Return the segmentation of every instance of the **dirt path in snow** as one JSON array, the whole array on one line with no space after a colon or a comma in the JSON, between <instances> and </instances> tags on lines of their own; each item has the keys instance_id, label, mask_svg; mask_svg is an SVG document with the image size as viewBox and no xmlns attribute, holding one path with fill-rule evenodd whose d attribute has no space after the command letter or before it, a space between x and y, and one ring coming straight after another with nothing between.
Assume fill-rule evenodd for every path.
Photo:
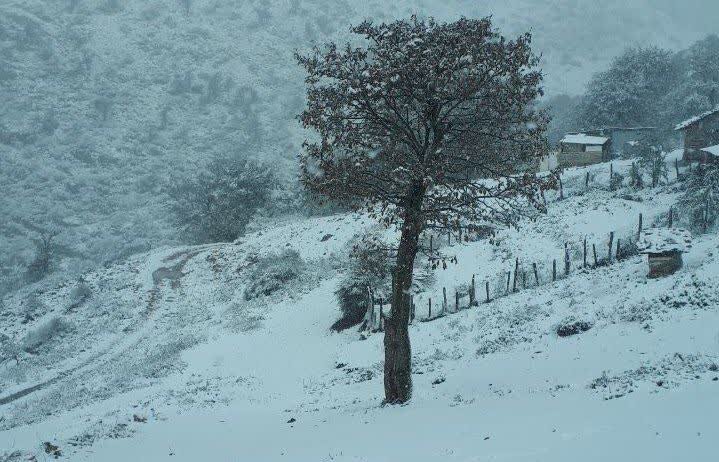
<instances>
[{"instance_id":1,"label":"dirt path in snow","mask_svg":"<svg viewBox=\"0 0 719 462\"><path fill-rule=\"evenodd\" d=\"M55 377L17 391L5 397L0 397L0 406L6 405L38 391L43 390L59 382L64 379L76 376L78 372L89 373L113 360L142 341L144 335L151 326L152 317L157 311L158 301L161 297L163 282L170 281L170 287L174 289L178 288L184 275L183 270L189 260L201 253L203 249L194 249L177 252L162 259L163 263L180 260L172 266L161 266L152 271L152 287L149 292L149 296L146 307L140 319L131 330L136 332L130 342L115 342L102 351L98 352L82 362L59 373ZM97 367L84 371L89 366L98 362Z\"/></svg>"}]
</instances>

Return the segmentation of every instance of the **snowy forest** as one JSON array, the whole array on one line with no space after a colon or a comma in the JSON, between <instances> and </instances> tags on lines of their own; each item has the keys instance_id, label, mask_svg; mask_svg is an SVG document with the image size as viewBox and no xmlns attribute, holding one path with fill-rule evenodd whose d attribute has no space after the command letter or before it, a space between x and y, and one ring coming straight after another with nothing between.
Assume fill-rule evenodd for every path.
<instances>
[{"instance_id":1,"label":"snowy forest","mask_svg":"<svg viewBox=\"0 0 719 462\"><path fill-rule=\"evenodd\" d=\"M710 460L716 450L719 371L719 4L710 0L691 0L679 7L674 0L453 0L351 1L335 0L0 0L0 462L52 460L452 461L599 460Z\"/></svg>"}]
</instances>

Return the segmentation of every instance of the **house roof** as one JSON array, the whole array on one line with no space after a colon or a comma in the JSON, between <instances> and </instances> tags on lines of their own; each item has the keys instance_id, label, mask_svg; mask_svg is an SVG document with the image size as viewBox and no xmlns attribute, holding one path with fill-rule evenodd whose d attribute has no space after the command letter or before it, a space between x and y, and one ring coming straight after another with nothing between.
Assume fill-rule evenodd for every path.
<instances>
[{"instance_id":1,"label":"house roof","mask_svg":"<svg viewBox=\"0 0 719 462\"><path fill-rule=\"evenodd\" d=\"M690 232L681 228L650 228L643 232L638 243L638 248L641 253L660 253L674 251L686 252L691 246L692 237Z\"/></svg>"},{"instance_id":2,"label":"house roof","mask_svg":"<svg viewBox=\"0 0 719 462\"><path fill-rule=\"evenodd\" d=\"M719 156L719 145L717 145L708 147L702 149L703 152L706 152L715 156Z\"/></svg>"},{"instance_id":3,"label":"house roof","mask_svg":"<svg viewBox=\"0 0 719 462\"><path fill-rule=\"evenodd\" d=\"M583 134L567 134L559 143L581 144L588 145L602 145L606 144L610 139L605 137L594 136Z\"/></svg>"},{"instance_id":4,"label":"house roof","mask_svg":"<svg viewBox=\"0 0 719 462\"><path fill-rule=\"evenodd\" d=\"M705 112L701 114L686 120L686 121L680 123L675 126L675 130L683 130L709 116L719 113L719 105L713 109Z\"/></svg>"}]
</instances>

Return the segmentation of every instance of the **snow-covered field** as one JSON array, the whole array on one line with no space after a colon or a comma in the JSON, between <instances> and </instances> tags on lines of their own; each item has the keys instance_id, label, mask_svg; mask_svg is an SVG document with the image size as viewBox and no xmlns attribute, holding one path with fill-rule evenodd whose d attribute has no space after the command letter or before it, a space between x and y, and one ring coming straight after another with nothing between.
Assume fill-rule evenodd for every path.
<instances>
[{"instance_id":1,"label":"snow-covered field","mask_svg":"<svg viewBox=\"0 0 719 462\"><path fill-rule=\"evenodd\" d=\"M680 272L667 278L648 280L646 257L636 256L596 269L581 269L576 256L584 237L604 255L610 231L622 238L636 232L638 214L643 213L645 227L662 222L678 194L673 185L636 192L607 190L608 164L589 167L593 179L588 190L584 188L585 169L571 169L564 175L565 200L549 197L549 213L514 230L500 232L493 244L485 240L441 248L459 262L436 270L435 284L415 296L419 319L426 316L427 298L440 299L442 288L464 287L475 274L480 305L428 322L415 321L412 327L414 397L407 406L382 407L382 334L376 333L363 340L356 328L339 334L329 331L339 312L333 295L353 235L374 226L371 221L353 214L301 221L246 236L236 243L157 250L38 294L31 287L5 299L1 331L19 351L19 358L0 364L0 460L50 460L44 442L57 446L63 459L98 461L375 461L714 460L719 431L719 241L715 234L697 236ZM246 291L256 269L274 254L293 249L302 261L301 270L272 294L247 300ZM484 282L513 269L517 256L524 266L538 262L540 285L484 303ZM573 256L571 274L549 283L551 259L561 261L568 242ZM559 326L582 326L574 336L558 336ZM627 162L614 162L615 172L628 168Z\"/></svg>"}]
</instances>

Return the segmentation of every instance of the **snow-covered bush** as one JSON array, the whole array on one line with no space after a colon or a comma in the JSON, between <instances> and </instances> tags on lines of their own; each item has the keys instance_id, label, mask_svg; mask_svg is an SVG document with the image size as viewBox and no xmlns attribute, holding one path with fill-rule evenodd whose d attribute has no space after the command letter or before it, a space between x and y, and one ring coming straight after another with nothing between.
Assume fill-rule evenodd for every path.
<instances>
[{"instance_id":1,"label":"snow-covered bush","mask_svg":"<svg viewBox=\"0 0 719 462\"><path fill-rule=\"evenodd\" d=\"M644 186L644 182L642 174L636 163L632 162L631 168L629 174L629 182L630 186L634 189L642 189Z\"/></svg>"},{"instance_id":2,"label":"snow-covered bush","mask_svg":"<svg viewBox=\"0 0 719 462\"><path fill-rule=\"evenodd\" d=\"M340 331L358 324L363 320L368 304L368 287L372 290L375 296L386 298L389 294L389 282L390 270L389 259L382 241L374 234L367 234L358 239L350 253L348 270L339 285L335 293L343 316L331 327L335 330Z\"/></svg>"},{"instance_id":3,"label":"snow-covered bush","mask_svg":"<svg viewBox=\"0 0 719 462\"><path fill-rule=\"evenodd\" d=\"M38 298L36 294L30 294L24 301L22 305L22 314L25 322L28 322L37 318L45 314L47 308L42 301Z\"/></svg>"},{"instance_id":4,"label":"snow-covered bush","mask_svg":"<svg viewBox=\"0 0 719 462\"><path fill-rule=\"evenodd\" d=\"M610 180L610 189L613 191L620 189L623 185L624 181L624 177L622 174L614 172L611 177Z\"/></svg>"},{"instance_id":5,"label":"snow-covered bush","mask_svg":"<svg viewBox=\"0 0 719 462\"><path fill-rule=\"evenodd\" d=\"M298 253L293 250L286 250L279 254L268 256L258 262L249 276L249 280L244 294L245 300L251 300L263 296L268 296L280 290L289 282L297 278L301 275L304 268L304 263Z\"/></svg>"},{"instance_id":6,"label":"snow-covered bush","mask_svg":"<svg viewBox=\"0 0 719 462\"><path fill-rule=\"evenodd\" d=\"M666 156L660 149L650 145L642 154L639 160L639 166L646 172L647 172L652 181L652 187L656 187L663 181L668 181L668 169L666 163Z\"/></svg>"},{"instance_id":7,"label":"snow-covered bush","mask_svg":"<svg viewBox=\"0 0 719 462\"><path fill-rule=\"evenodd\" d=\"M588 320L579 319L573 316L569 316L561 321L556 327L555 330L559 337L566 337L576 335L587 331L592 328L594 323L592 321Z\"/></svg>"},{"instance_id":8,"label":"snow-covered bush","mask_svg":"<svg viewBox=\"0 0 719 462\"><path fill-rule=\"evenodd\" d=\"M57 315L28 332L21 342L22 349L29 353L35 353L42 347L47 344L52 340L70 330L70 324Z\"/></svg>"},{"instance_id":9,"label":"snow-covered bush","mask_svg":"<svg viewBox=\"0 0 719 462\"><path fill-rule=\"evenodd\" d=\"M174 200L172 206L178 223L190 241L201 243L231 241L242 235L257 210L267 203L274 185L274 176L268 168L254 161L228 158L212 161L206 171L202 173L193 181L180 184L170 191L171 196Z\"/></svg>"},{"instance_id":10,"label":"snow-covered bush","mask_svg":"<svg viewBox=\"0 0 719 462\"><path fill-rule=\"evenodd\" d=\"M81 281L78 285L73 288L70 294L70 308L74 308L79 306L86 302L92 295L92 290L89 285Z\"/></svg>"},{"instance_id":11,"label":"snow-covered bush","mask_svg":"<svg viewBox=\"0 0 719 462\"><path fill-rule=\"evenodd\" d=\"M6 361L13 360L19 363L19 358L21 351L20 347L11 338L4 334L0 334L0 364Z\"/></svg>"},{"instance_id":12,"label":"snow-covered bush","mask_svg":"<svg viewBox=\"0 0 719 462\"><path fill-rule=\"evenodd\" d=\"M686 190L680 199L679 203L683 221L693 230L703 232L716 224L719 214L719 165L699 165L688 177L686 183Z\"/></svg>"}]
</instances>

